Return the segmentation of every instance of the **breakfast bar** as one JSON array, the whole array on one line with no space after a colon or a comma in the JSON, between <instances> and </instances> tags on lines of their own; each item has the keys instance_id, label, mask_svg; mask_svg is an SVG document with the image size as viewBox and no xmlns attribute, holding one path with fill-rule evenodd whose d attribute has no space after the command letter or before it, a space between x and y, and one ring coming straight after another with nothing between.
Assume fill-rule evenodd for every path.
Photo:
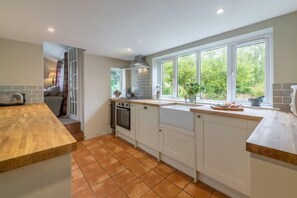
<instances>
[{"instance_id":1,"label":"breakfast bar","mask_svg":"<svg viewBox=\"0 0 297 198\"><path fill-rule=\"evenodd\" d=\"M76 149L76 142L63 125L55 116L45 104L31 104L18 106L0 107L0 191L1 197L71 197L71 152Z\"/></svg>"}]
</instances>

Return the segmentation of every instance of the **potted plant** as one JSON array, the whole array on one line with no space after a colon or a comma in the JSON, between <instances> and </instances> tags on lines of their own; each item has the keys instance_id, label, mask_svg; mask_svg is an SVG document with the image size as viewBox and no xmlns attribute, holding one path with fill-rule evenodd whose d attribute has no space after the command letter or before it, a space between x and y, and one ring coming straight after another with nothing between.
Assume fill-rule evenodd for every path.
<instances>
[{"instance_id":1,"label":"potted plant","mask_svg":"<svg viewBox=\"0 0 297 198\"><path fill-rule=\"evenodd\" d=\"M204 88L199 84L195 82L196 83L187 83L184 85L184 89L186 94L185 95L185 99L189 98L190 103L196 103L196 95L200 92L204 90Z\"/></svg>"}]
</instances>

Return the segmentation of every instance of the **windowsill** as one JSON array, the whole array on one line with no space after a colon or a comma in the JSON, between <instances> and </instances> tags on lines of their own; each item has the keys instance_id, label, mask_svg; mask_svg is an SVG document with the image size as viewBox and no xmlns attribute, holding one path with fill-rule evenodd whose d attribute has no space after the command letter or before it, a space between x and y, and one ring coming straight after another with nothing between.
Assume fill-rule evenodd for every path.
<instances>
[{"instance_id":1,"label":"windowsill","mask_svg":"<svg viewBox=\"0 0 297 198\"><path fill-rule=\"evenodd\" d=\"M261 104L261 106L260 107L252 106L247 102L235 102L239 104L246 108L261 109L278 110L280 110L277 108L273 108L272 105L268 104ZM196 103L196 105L215 105L226 102L227 101L209 101L197 100ZM188 104L192 104L190 103L186 103L184 99L180 99L166 98L161 98L160 100L172 101L176 101L180 103Z\"/></svg>"}]
</instances>

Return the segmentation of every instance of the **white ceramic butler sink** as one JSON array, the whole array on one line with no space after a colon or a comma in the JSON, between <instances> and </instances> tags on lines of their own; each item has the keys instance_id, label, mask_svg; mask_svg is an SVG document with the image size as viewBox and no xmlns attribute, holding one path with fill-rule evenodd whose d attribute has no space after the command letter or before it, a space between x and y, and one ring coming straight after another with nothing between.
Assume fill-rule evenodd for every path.
<instances>
[{"instance_id":1,"label":"white ceramic butler sink","mask_svg":"<svg viewBox=\"0 0 297 198\"><path fill-rule=\"evenodd\" d=\"M162 106L160 109L160 123L162 123L189 130L193 130L193 113L189 111L191 107L190 106L180 105L170 105L166 106Z\"/></svg>"}]
</instances>

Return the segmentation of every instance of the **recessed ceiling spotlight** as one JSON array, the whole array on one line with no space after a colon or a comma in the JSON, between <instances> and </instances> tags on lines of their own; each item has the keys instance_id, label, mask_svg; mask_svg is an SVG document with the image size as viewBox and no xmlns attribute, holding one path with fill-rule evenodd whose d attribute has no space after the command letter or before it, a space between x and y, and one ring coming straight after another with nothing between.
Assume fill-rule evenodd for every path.
<instances>
[{"instance_id":1,"label":"recessed ceiling spotlight","mask_svg":"<svg viewBox=\"0 0 297 198\"><path fill-rule=\"evenodd\" d=\"M223 8L219 8L216 12L217 14L221 14L225 11L224 10Z\"/></svg>"},{"instance_id":2,"label":"recessed ceiling spotlight","mask_svg":"<svg viewBox=\"0 0 297 198\"><path fill-rule=\"evenodd\" d=\"M128 47L127 51L131 51L130 47L129 49Z\"/></svg>"},{"instance_id":3,"label":"recessed ceiling spotlight","mask_svg":"<svg viewBox=\"0 0 297 198\"><path fill-rule=\"evenodd\" d=\"M55 29L53 27L49 27L46 29L50 32L55 32Z\"/></svg>"}]
</instances>

